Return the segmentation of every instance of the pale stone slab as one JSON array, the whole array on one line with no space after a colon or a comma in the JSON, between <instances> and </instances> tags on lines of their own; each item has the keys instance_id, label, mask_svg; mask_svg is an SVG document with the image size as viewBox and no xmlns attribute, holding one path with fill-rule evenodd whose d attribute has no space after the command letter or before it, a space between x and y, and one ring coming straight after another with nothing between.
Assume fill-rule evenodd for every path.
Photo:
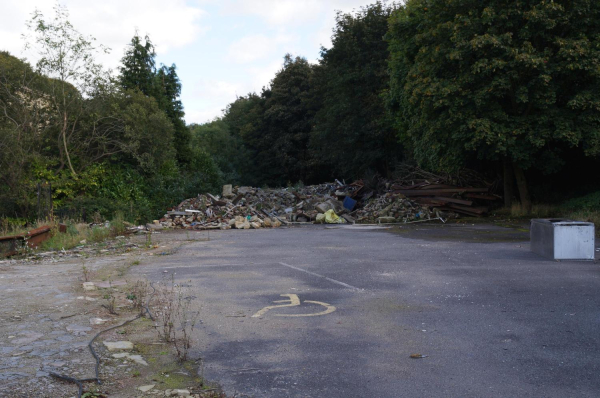
<instances>
[{"instance_id":1,"label":"pale stone slab","mask_svg":"<svg viewBox=\"0 0 600 398\"><path fill-rule=\"evenodd\" d=\"M108 342L104 341L103 343L107 348L109 351L128 350L132 350L134 347L133 343L128 341L124 341Z\"/></svg>"}]
</instances>

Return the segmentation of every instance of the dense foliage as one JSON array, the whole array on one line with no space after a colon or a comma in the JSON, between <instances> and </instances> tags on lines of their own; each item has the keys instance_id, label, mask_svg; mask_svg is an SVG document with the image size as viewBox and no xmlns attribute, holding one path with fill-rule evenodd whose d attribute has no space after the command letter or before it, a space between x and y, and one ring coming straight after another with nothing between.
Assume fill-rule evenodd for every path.
<instances>
[{"instance_id":1,"label":"dense foliage","mask_svg":"<svg viewBox=\"0 0 600 398\"><path fill-rule=\"evenodd\" d=\"M183 121L183 107L179 98L181 87L175 66L155 68L153 45L147 37L144 43L136 34L126 52L118 79L114 80L94 61L94 55L103 48L94 46L93 40L78 33L68 21L66 10L57 5L55 18L49 21L36 12L29 23L33 38L29 44L38 51L40 59L35 68L5 52L0 52L0 181L0 212L2 216L34 218L48 214L38 214L37 183L51 184L54 209L59 215L76 218L107 218L120 211L131 221L143 221L157 217L169 206L176 204L183 198L204 191L215 191L221 184L219 169L207 153L191 146L190 132Z\"/></svg>"},{"instance_id":2,"label":"dense foliage","mask_svg":"<svg viewBox=\"0 0 600 398\"><path fill-rule=\"evenodd\" d=\"M565 163L564 153L567 148L580 147L582 154L593 156L600 154L599 62L600 56L600 4L592 0L558 1L523 0L509 2L502 0L471 1L427 0L411 0L391 18L389 35L392 73L390 96L396 112L400 136L411 144L414 156L422 164L430 168L446 170L462 166L468 157L504 162L506 181L514 168L522 201L528 206L528 193L523 170L536 167L548 173L558 171Z\"/></svg>"},{"instance_id":3,"label":"dense foliage","mask_svg":"<svg viewBox=\"0 0 600 398\"><path fill-rule=\"evenodd\" d=\"M396 162L403 157L390 115L386 111L384 94L389 84L387 61L389 57L388 45L383 38L388 29L388 18L398 6L394 4L387 5L378 2L349 14L338 13L330 49L322 48L320 62L311 64L301 57L285 56L282 68L260 94L253 93L240 97L228 106L222 118L207 125L193 127L194 132L212 131L212 141L236 141L228 146L236 149L236 153L247 159L228 161L226 167L236 183L277 186L301 181L305 183L357 178L368 172L390 175ZM221 157L222 151L218 147L208 150L214 156ZM222 135L221 140L214 137L218 134Z\"/></svg>"},{"instance_id":4,"label":"dense foliage","mask_svg":"<svg viewBox=\"0 0 600 398\"><path fill-rule=\"evenodd\" d=\"M109 217L118 210L131 220L144 221L160 216L166 207L204 191L218 192L222 183L274 186L359 178L376 174L391 176L398 161L414 162L428 169L448 172L466 165L503 178L507 206L516 187L525 211L531 206L530 190L536 198L546 198L567 190L583 195L598 189L600 178L592 173L577 173L578 168L597 169L600 150L600 3L589 0L459 0L409 0L402 4L377 1L352 13L337 13L331 48L323 48L316 64L288 53L271 82L258 93L248 93L226 106L222 116L209 123L186 125L176 65L157 65L152 40L135 34L124 53L118 76L110 76L94 60L97 53L106 50L68 24L67 11L58 5L53 21L36 12L29 23L29 47L38 50L40 60L35 66L0 51L0 217L38 217L37 183L51 183L55 211L70 217Z\"/></svg>"},{"instance_id":5,"label":"dense foliage","mask_svg":"<svg viewBox=\"0 0 600 398\"><path fill-rule=\"evenodd\" d=\"M397 7L376 3L353 14L338 13L331 48L323 48L321 53L322 57L315 73L314 94L316 113L313 130L311 134L311 144L313 165L318 167L314 172L321 178L327 179L338 178L350 178L362 175L368 168L385 175L389 175L396 162L401 159L401 148L398 143L391 119L386 112L382 94L387 89L389 82L387 61L389 57L388 44L382 39L388 30L387 20Z\"/></svg>"}]
</instances>

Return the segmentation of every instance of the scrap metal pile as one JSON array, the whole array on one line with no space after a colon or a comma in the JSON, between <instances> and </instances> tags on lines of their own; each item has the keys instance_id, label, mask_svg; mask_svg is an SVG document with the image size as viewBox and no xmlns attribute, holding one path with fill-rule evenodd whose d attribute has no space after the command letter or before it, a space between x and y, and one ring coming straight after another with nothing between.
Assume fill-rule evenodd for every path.
<instances>
[{"instance_id":1,"label":"scrap metal pile","mask_svg":"<svg viewBox=\"0 0 600 398\"><path fill-rule=\"evenodd\" d=\"M493 194L498 183L488 183L474 172L464 172L462 176L438 176L414 167L403 166L400 176L391 181L375 177L367 181L361 180L348 184L338 182L295 188L266 189L225 185L221 196L202 194L184 201L166 214L157 222L161 227L196 229L255 229L293 223L403 223L460 217L458 213L473 216L483 215L490 207L481 203L496 201L502 197Z\"/></svg>"},{"instance_id":2,"label":"scrap metal pile","mask_svg":"<svg viewBox=\"0 0 600 398\"><path fill-rule=\"evenodd\" d=\"M391 186L391 191L397 194L401 194L424 206L434 207L440 211L452 212L470 216L480 216L488 212L495 203L503 198L496 193L499 189L500 182L497 178L494 182L489 182L476 172L469 170L462 170L455 175L437 175L413 166L399 165L396 172L400 177L395 180Z\"/></svg>"}]
</instances>

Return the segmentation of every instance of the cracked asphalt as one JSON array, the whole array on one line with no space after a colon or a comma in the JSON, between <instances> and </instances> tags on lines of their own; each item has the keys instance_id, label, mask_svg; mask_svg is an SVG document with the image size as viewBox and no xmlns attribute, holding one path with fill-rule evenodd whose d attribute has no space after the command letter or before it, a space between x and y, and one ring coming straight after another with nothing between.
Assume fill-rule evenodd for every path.
<instances>
[{"instance_id":1,"label":"cracked asphalt","mask_svg":"<svg viewBox=\"0 0 600 398\"><path fill-rule=\"evenodd\" d=\"M131 270L155 281L173 273L176 280L186 286L201 306L202 325L196 330L194 353L204 359L204 378L219 382L228 394L255 397L600 397L600 268L597 262L549 261L529 251L527 230L486 225L440 226L423 225L389 230L320 226L240 231L236 230L211 232L209 240L190 242L171 255L155 258ZM290 295L297 295L300 305L272 308L253 318L264 307L291 303ZM285 316L317 314L332 306L336 310L317 316ZM190 239L207 238L207 233L193 233ZM173 233L171 239L183 238L183 233ZM410 358L419 353L423 358Z\"/></svg>"}]
</instances>

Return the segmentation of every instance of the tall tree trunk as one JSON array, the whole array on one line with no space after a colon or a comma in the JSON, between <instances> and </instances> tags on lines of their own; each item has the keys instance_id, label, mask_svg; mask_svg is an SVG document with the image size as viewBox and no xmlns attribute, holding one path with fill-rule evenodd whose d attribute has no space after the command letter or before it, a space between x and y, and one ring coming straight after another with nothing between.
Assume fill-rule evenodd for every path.
<instances>
[{"instance_id":1,"label":"tall tree trunk","mask_svg":"<svg viewBox=\"0 0 600 398\"><path fill-rule=\"evenodd\" d=\"M67 145L66 134L68 125L67 124L67 113L64 113L63 118L62 139L63 137L64 153L65 153L68 164L73 176L77 175L72 165Z\"/></svg>"},{"instance_id":2,"label":"tall tree trunk","mask_svg":"<svg viewBox=\"0 0 600 398\"><path fill-rule=\"evenodd\" d=\"M512 199L514 195L514 175L513 168L511 162L507 157L503 161L503 184L504 200L504 204L506 208L510 208L512 205Z\"/></svg>"},{"instance_id":3,"label":"tall tree trunk","mask_svg":"<svg viewBox=\"0 0 600 398\"><path fill-rule=\"evenodd\" d=\"M513 162L513 167L519 193L522 209L527 213L531 213L532 205L525 176L523 169L518 166Z\"/></svg>"}]
</instances>

